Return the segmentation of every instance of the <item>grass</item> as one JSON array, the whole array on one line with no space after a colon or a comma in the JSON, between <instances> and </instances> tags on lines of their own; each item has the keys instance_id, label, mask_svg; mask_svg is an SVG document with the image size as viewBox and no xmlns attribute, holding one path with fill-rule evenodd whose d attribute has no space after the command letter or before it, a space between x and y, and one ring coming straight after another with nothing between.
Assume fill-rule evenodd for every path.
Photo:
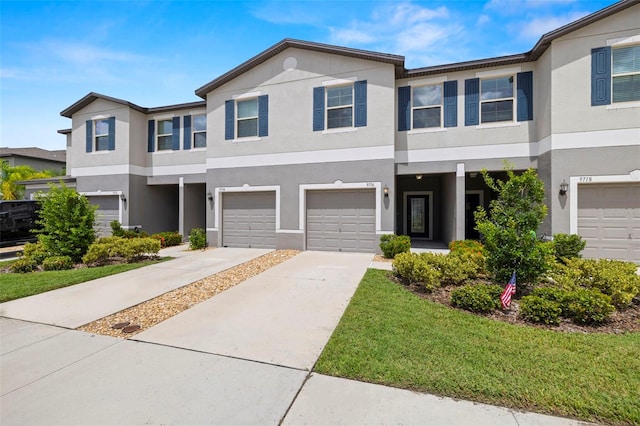
<instances>
[{"instance_id":1,"label":"grass","mask_svg":"<svg viewBox=\"0 0 640 426\"><path fill-rule=\"evenodd\" d=\"M77 269L60 271L48 271L19 274L13 273L0 273L0 303L45 292L52 290L69 286L99 278L143 267L169 259L168 258L157 260L150 260L137 263L109 265L98 267Z\"/></svg>"},{"instance_id":2,"label":"grass","mask_svg":"<svg viewBox=\"0 0 640 426\"><path fill-rule=\"evenodd\" d=\"M388 279L385 271L369 270L363 279L340 323L314 368L319 373L520 409L585 420L619 424L640 424L640 333L628 333L619 335L563 333L495 321L446 307L421 298Z\"/></svg>"}]
</instances>

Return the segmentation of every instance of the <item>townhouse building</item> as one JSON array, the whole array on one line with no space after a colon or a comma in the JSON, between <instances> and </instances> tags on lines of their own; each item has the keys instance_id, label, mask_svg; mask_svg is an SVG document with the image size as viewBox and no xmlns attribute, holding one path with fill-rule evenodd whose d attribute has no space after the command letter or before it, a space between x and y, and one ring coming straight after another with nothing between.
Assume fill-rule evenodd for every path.
<instances>
[{"instance_id":1,"label":"townhouse building","mask_svg":"<svg viewBox=\"0 0 640 426\"><path fill-rule=\"evenodd\" d=\"M202 101L149 108L92 92L60 113L71 120L71 129L61 131L67 138L69 182L98 206L102 233L108 233L109 221L118 218L125 228L140 228L150 232L176 229L186 236L195 227L205 228L210 246L285 248L289 249L376 252L381 233L409 234L413 241L447 242L478 237L472 212L479 206L487 206L494 195L483 182L482 169L502 178L505 159L518 171L533 167L545 183L549 215L538 234L578 233L588 242L584 255L640 261L640 0L624 0L542 36L529 53L407 70L402 56L286 39L195 90Z\"/></svg>"}]
</instances>

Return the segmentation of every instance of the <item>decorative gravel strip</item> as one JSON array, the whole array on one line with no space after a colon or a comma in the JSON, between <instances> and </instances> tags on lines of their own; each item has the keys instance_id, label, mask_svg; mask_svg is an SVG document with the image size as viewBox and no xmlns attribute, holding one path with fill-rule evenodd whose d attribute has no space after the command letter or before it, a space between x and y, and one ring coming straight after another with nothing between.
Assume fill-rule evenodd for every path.
<instances>
[{"instance_id":1,"label":"decorative gravel strip","mask_svg":"<svg viewBox=\"0 0 640 426\"><path fill-rule=\"evenodd\" d=\"M297 255L300 251L292 250L278 250L192 283L168 292L142 303L80 327L77 329L89 333L105 335L115 337L128 338L184 311L256 275ZM141 327L131 332L125 332L122 326L126 322L128 327L137 325Z\"/></svg>"}]
</instances>

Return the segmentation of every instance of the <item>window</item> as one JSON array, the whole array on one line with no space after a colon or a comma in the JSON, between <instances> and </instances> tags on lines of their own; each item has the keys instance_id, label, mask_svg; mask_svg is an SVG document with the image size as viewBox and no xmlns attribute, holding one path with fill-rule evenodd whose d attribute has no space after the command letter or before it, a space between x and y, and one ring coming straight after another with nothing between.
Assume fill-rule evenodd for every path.
<instances>
[{"instance_id":1,"label":"window","mask_svg":"<svg viewBox=\"0 0 640 426\"><path fill-rule=\"evenodd\" d=\"M109 150L109 119L102 119L94 121L95 127L95 151L105 151Z\"/></svg>"},{"instance_id":2,"label":"window","mask_svg":"<svg viewBox=\"0 0 640 426\"><path fill-rule=\"evenodd\" d=\"M229 100L225 101L225 140L230 140L253 137L264 137L268 136L268 115L269 99L268 95L260 95L255 98ZM206 129L206 121L203 117L203 129Z\"/></svg>"},{"instance_id":3,"label":"window","mask_svg":"<svg viewBox=\"0 0 640 426\"><path fill-rule=\"evenodd\" d=\"M173 146L173 123L171 119L164 120L157 120L157 133L158 131L157 140L157 147L158 151L167 150L171 150Z\"/></svg>"},{"instance_id":4,"label":"window","mask_svg":"<svg viewBox=\"0 0 640 426\"><path fill-rule=\"evenodd\" d=\"M327 129L354 128L367 126L367 80L356 81L352 84L344 85L344 79L339 84L316 87L313 90L313 131L323 131Z\"/></svg>"},{"instance_id":5,"label":"window","mask_svg":"<svg viewBox=\"0 0 640 426\"><path fill-rule=\"evenodd\" d=\"M507 121L513 121L514 101L514 76L501 77L481 80L481 90L480 103L481 123L489 123Z\"/></svg>"},{"instance_id":6,"label":"window","mask_svg":"<svg viewBox=\"0 0 640 426\"><path fill-rule=\"evenodd\" d=\"M347 127L351 127L353 122L353 87L352 85L341 87L327 88L326 92L327 100L327 128L329 129Z\"/></svg>"},{"instance_id":7,"label":"window","mask_svg":"<svg viewBox=\"0 0 640 426\"><path fill-rule=\"evenodd\" d=\"M115 150L115 117L108 117L110 118L103 119L87 120L85 124L86 128L86 152L89 153L95 151L110 151Z\"/></svg>"},{"instance_id":8,"label":"window","mask_svg":"<svg viewBox=\"0 0 640 426\"><path fill-rule=\"evenodd\" d=\"M250 137L254 137L258 136L258 98L254 99L237 101L237 138Z\"/></svg>"},{"instance_id":9,"label":"window","mask_svg":"<svg viewBox=\"0 0 640 426\"><path fill-rule=\"evenodd\" d=\"M206 115L197 115L193 117L193 134L194 148L206 148Z\"/></svg>"},{"instance_id":10,"label":"window","mask_svg":"<svg viewBox=\"0 0 640 426\"><path fill-rule=\"evenodd\" d=\"M423 128L428 128L441 127L442 119L442 85L431 85L429 86L417 87L413 88L412 105L412 121L414 129Z\"/></svg>"},{"instance_id":11,"label":"window","mask_svg":"<svg viewBox=\"0 0 640 426\"><path fill-rule=\"evenodd\" d=\"M630 46L612 49L612 94L614 103L621 102L640 101L640 45L636 46Z\"/></svg>"}]
</instances>

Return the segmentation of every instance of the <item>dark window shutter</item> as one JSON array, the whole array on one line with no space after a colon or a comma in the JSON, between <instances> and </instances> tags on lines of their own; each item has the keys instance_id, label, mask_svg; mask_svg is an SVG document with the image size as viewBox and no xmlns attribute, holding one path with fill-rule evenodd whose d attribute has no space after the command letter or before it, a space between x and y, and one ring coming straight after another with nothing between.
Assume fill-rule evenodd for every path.
<instances>
[{"instance_id":1,"label":"dark window shutter","mask_svg":"<svg viewBox=\"0 0 640 426\"><path fill-rule=\"evenodd\" d=\"M479 113L479 86L480 80L478 78L465 80L465 126L474 125L478 125L480 120Z\"/></svg>"},{"instance_id":2,"label":"dark window shutter","mask_svg":"<svg viewBox=\"0 0 640 426\"><path fill-rule=\"evenodd\" d=\"M173 117L172 122L172 149L175 151L180 150L180 117Z\"/></svg>"},{"instance_id":3,"label":"dark window shutter","mask_svg":"<svg viewBox=\"0 0 640 426\"><path fill-rule=\"evenodd\" d=\"M411 86L398 87L398 131L405 131L410 130L410 110Z\"/></svg>"},{"instance_id":4,"label":"dark window shutter","mask_svg":"<svg viewBox=\"0 0 640 426\"><path fill-rule=\"evenodd\" d=\"M191 148L191 115L187 115L183 117L183 124L184 128L183 133L183 149L186 150L190 150Z\"/></svg>"},{"instance_id":5,"label":"dark window shutter","mask_svg":"<svg viewBox=\"0 0 640 426\"><path fill-rule=\"evenodd\" d=\"M325 104L325 91L324 87L315 87L313 90L313 131L320 131L324 130Z\"/></svg>"},{"instance_id":6,"label":"dark window shutter","mask_svg":"<svg viewBox=\"0 0 640 426\"><path fill-rule=\"evenodd\" d=\"M611 104L611 47L604 47L600 48L596 48L591 50L591 106L606 105Z\"/></svg>"},{"instance_id":7,"label":"dark window shutter","mask_svg":"<svg viewBox=\"0 0 640 426\"><path fill-rule=\"evenodd\" d=\"M154 152L155 150L155 120L148 120L148 152Z\"/></svg>"},{"instance_id":8,"label":"dark window shutter","mask_svg":"<svg viewBox=\"0 0 640 426\"><path fill-rule=\"evenodd\" d=\"M258 97L258 136L262 137L264 136L268 136L268 95L263 95Z\"/></svg>"},{"instance_id":9,"label":"dark window shutter","mask_svg":"<svg viewBox=\"0 0 640 426\"><path fill-rule=\"evenodd\" d=\"M444 82L444 127L457 127L457 80L453 81L448 81Z\"/></svg>"},{"instance_id":10,"label":"dark window shutter","mask_svg":"<svg viewBox=\"0 0 640 426\"><path fill-rule=\"evenodd\" d=\"M354 95L355 101L354 105L355 109L354 123L354 127L363 127L367 125L367 80L354 82Z\"/></svg>"},{"instance_id":11,"label":"dark window shutter","mask_svg":"<svg viewBox=\"0 0 640 426\"><path fill-rule=\"evenodd\" d=\"M233 140L235 132L234 133L235 109L235 100L226 100L225 103L225 140Z\"/></svg>"},{"instance_id":12,"label":"dark window shutter","mask_svg":"<svg viewBox=\"0 0 640 426\"><path fill-rule=\"evenodd\" d=\"M112 151L115 150L115 117L110 117L108 120L108 150Z\"/></svg>"},{"instance_id":13,"label":"dark window shutter","mask_svg":"<svg viewBox=\"0 0 640 426\"><path fill-rule=\"evenodd\" d=\"M533 120L533 80L532 71L517 73L517 121L524 121Z\"/></svg>"},{"instance_id":14,"label":"dark window shutter","mask_svg":"<svg viewBox=\"0 0 640 426\"><path fill-rule=\"evenodd\" d=\"M92 152L93 142L93 121L91 120L87 120L86 123L86 151L87 153Z\"/></svg>"}]
</instances>

